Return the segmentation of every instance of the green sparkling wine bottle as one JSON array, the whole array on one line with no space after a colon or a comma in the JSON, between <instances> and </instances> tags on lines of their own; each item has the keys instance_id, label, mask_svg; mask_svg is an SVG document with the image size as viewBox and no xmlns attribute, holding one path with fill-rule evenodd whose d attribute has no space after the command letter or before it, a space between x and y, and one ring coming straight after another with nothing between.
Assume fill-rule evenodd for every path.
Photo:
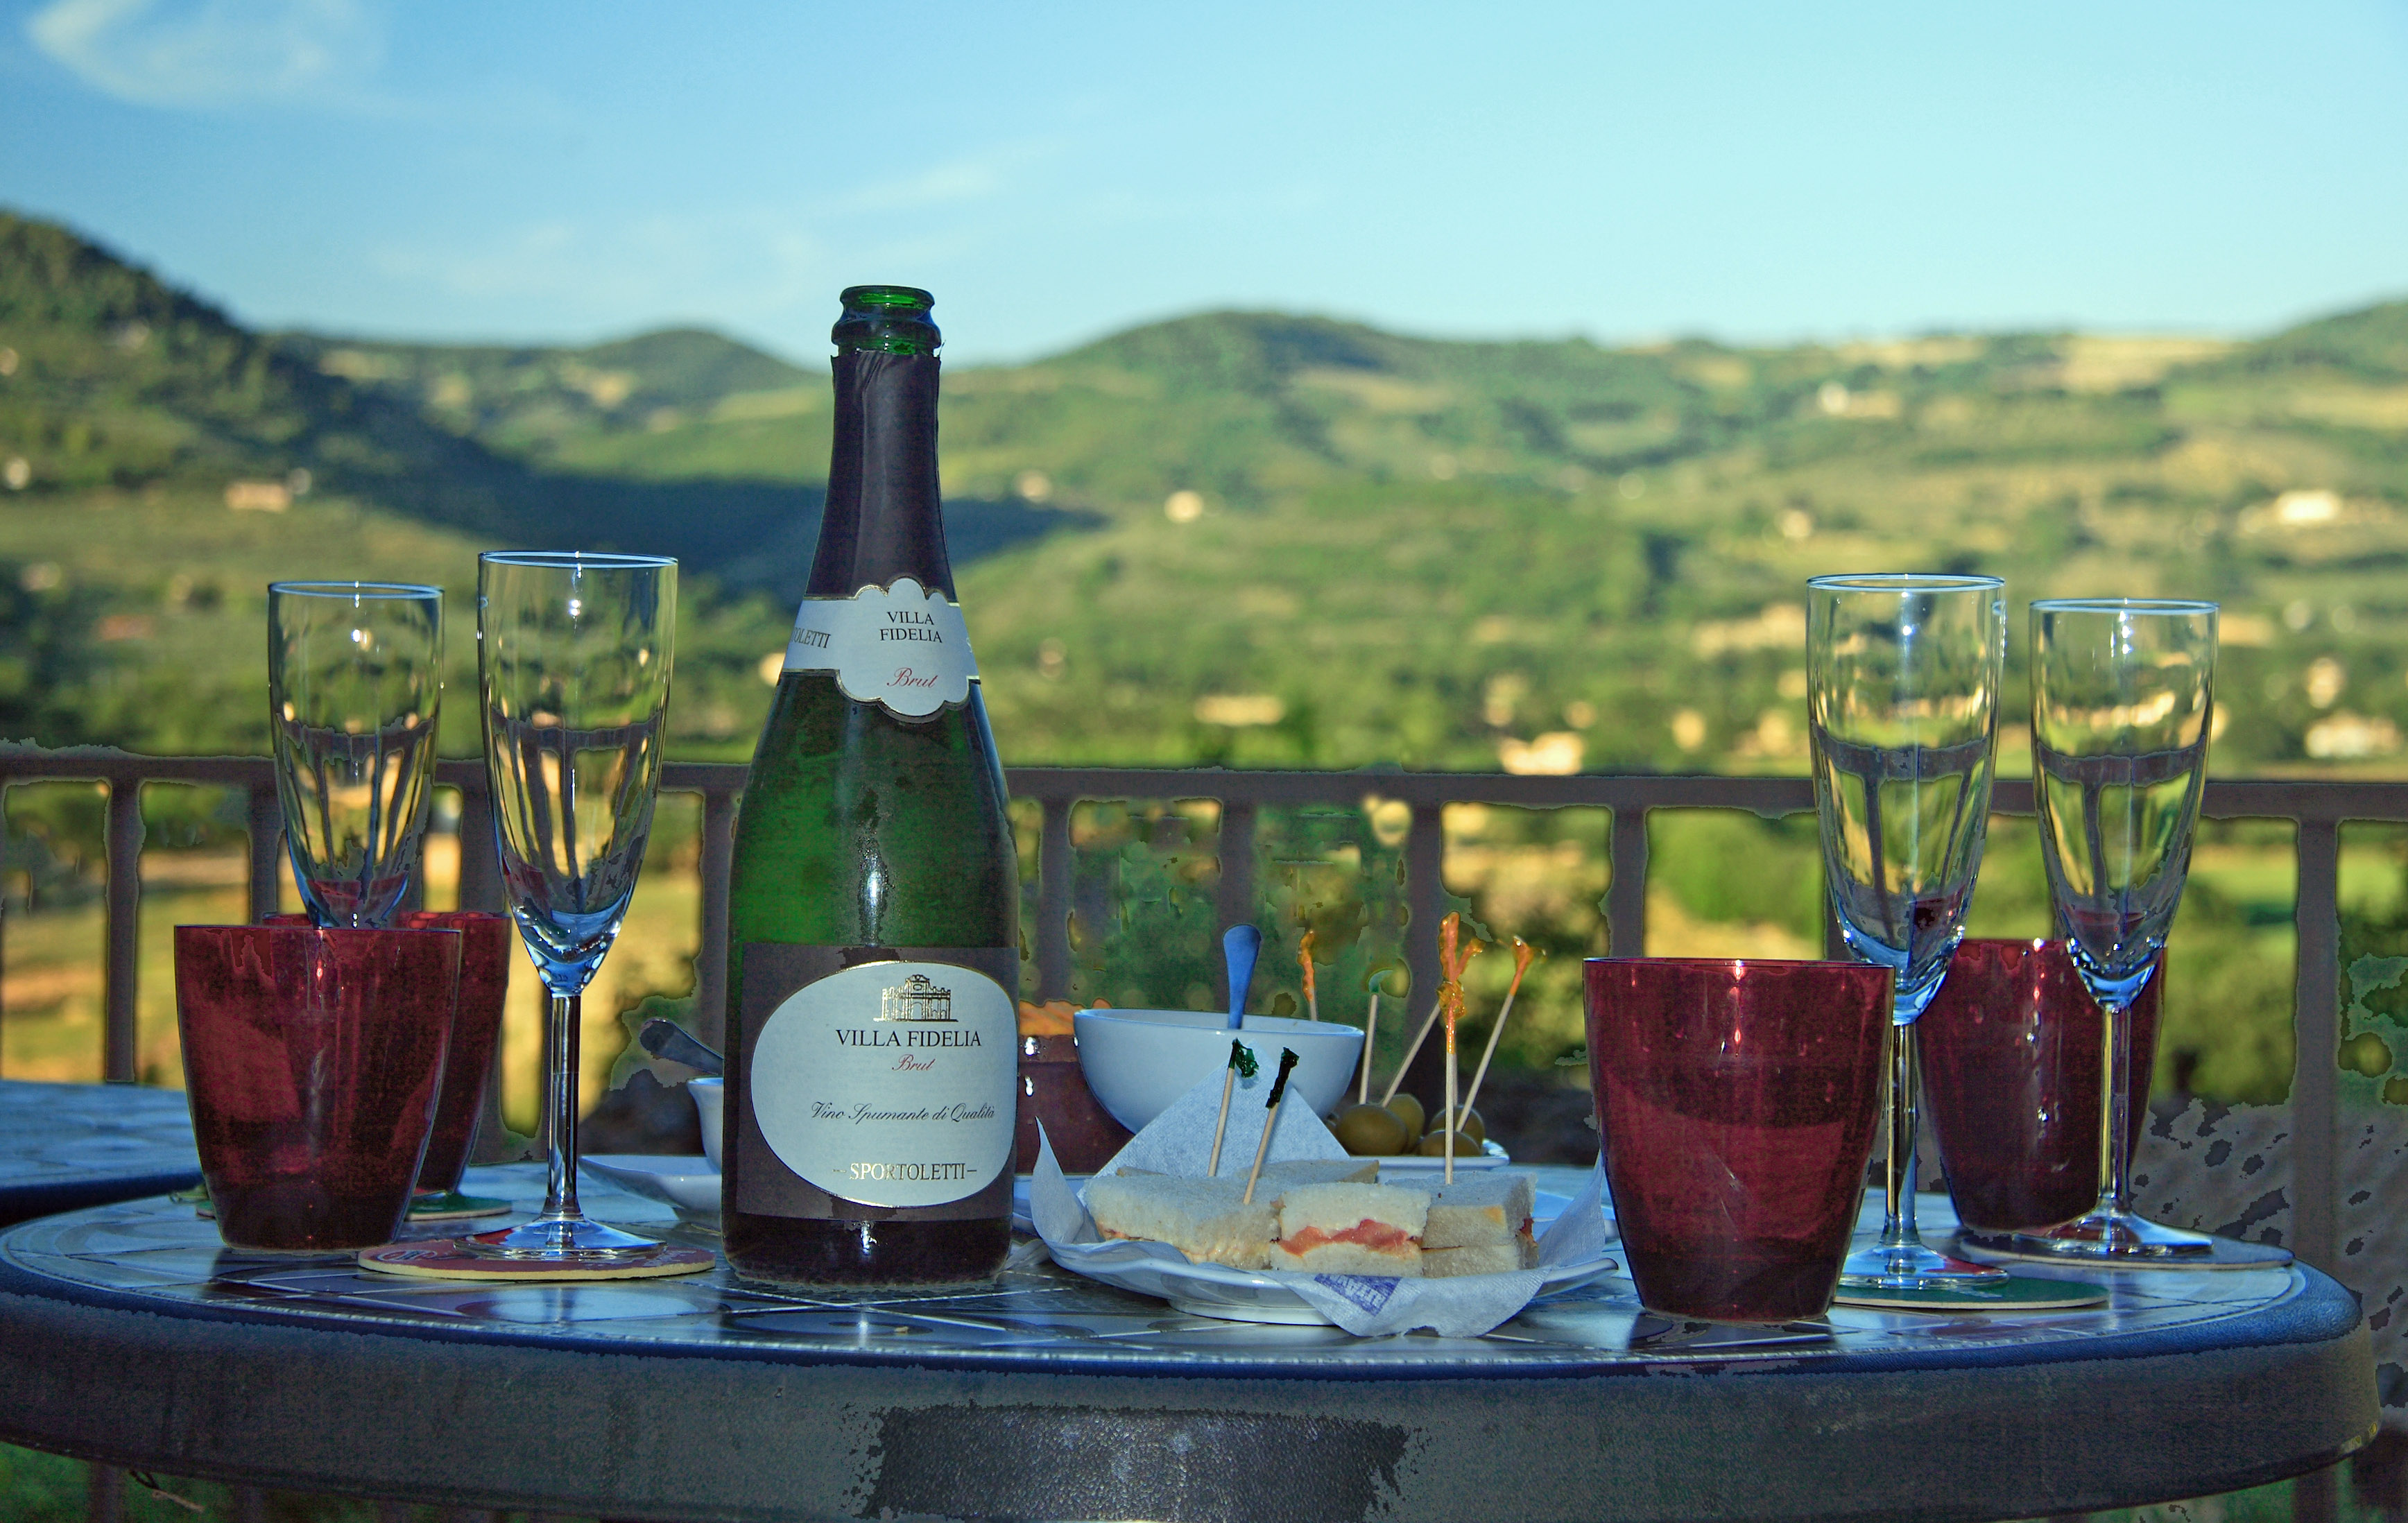
<instances>
[{"instance_id":1,"label":"green sparkling wine bottle","mask_svg":"<svg viewBox=\"0 0 2408 1523\"><path fill-rule=\"evenodd\" d=\"M993 1278L1009 1249L1017 1061L1018 878L1004 787L945 548L936 462L939 334L926 293L899 286L849 288L834 338L835 440L820 540L773 705L756 751L735 832L730 908L723 1220L727 1257L742 1277L804 1286L962 1285Z\"/></svg>"}]
</instances>

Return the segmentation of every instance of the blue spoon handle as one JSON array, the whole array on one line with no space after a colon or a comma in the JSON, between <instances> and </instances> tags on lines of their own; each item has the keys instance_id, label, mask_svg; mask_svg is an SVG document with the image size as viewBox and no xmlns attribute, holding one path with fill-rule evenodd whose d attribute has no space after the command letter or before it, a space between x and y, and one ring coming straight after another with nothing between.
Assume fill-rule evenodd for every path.
<instances>
[{"instance_id":1,"label":"blue spoon handle","mask_svg":"<svg viewBox=\"0 0 2408 1523\"><path fill-rule=\"evenodd\" d=\"M1228 1026L1231 1030L1240 1028L1248 991L1260 951L1262 934L1252 924L1231 927L1224 935L1224 947L1227 971L1230 1005Z\"/></svg>"}]
</instances>

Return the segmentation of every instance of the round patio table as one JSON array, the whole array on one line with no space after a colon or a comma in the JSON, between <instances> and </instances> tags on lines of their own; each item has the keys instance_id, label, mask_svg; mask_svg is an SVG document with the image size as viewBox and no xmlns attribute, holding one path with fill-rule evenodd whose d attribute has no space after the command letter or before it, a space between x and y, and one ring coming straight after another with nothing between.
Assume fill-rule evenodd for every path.
<instances>
[{"instance_id":1,"label":"round patio table","mask_svg":"<svg viewBox=\"0 0 2408 1523\"><path fill-rule=\"evenodd\" d=\"M192 1187L201 1178L185 1096L179 1091L143 1088L127 1085L86 1085L0 1081L0 1226L58 1212Z\"/></svg>"},{"instance_id":2,"label":"round patio table","mask_svg":"<svg viewBox=\"0 0 2408 1523\"><path fill-rule=\"evenodd\" d=\"M363 1272L344 1258L236 1256L187 1210L155 1199L48 1218L0 1234L0 1438L113 1464L260 1485L430 1502L655 1519L941 1517L1389 1520L2022 1517L2215 1493L2323 1467L2371 1437L2377 1415L2366 1330L2349 1293L2308 1269L2115 1274L2108 1308L2047 1314L1935 1315L1839 1309L1817 1322L1756 1330L1674 1322L1641 1311L1626 1280L1609 1279L1531 1307L1484 1338L1355 1340L1334 1329L1213 1321L1071 1276L1022 1239L999 1285L980 1294L825 1298L771 1294L716 1272L681 1280L544 1286L407 1281ZM588 1209L622 1221L669 1227L673 1217L588 1175ZM470 1189L534 1202L541 1181L525 1167L476 1171ZM1578 1173L1539 1170L1543 1188L1572 1194Z\"/></svg>"}]
</instances>

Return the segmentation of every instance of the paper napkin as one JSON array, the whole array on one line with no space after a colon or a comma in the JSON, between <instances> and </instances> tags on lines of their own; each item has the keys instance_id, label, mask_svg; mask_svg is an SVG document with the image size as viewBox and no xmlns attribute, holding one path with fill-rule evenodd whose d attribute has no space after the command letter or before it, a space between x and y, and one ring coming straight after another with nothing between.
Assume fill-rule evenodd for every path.
<instances>
[{"instance_id":1,"label":"paper napkin","mask_svg":"<svg viewBox=\"0 0 2408 1523\"><path fill-rule=\"evenodd\" d=\"M1386 1336L1427 1326L1446 1337L1481 1336L1519 1313L1543 1284L1542 1269L1431 1279L1281 1272L1275 1277L1338 1326L1357 1336ZM1040 1126L1040 1151L1029 1187L1031 1221L1051 1253L1067 1267L1156 1258L1185 1263L1185 1257L1168 1244L1104 1240L1059 1166ZM1190 1177L1204 1175L1223 1083L1217 1074L1184 1094L1098 1171L1109 1174L1125 1167ZM1601 1212L1602 1172L1595 1170L1578 1196L1539 1240L1538 1257L1542 1268L1586 1262L1602 1257L1611 1238ZM1346 1157L1347 1154L1326 1126L1300 1105L1283 1104L1273 1129L1269 1160ZM1260 1135L1261 1099L1246 1104L1246 1081L1234 1098L1219 1175L1248 1173ZM1253 1081L1257 1096L1268 1080Z\"/></svg>"}]
</instances>

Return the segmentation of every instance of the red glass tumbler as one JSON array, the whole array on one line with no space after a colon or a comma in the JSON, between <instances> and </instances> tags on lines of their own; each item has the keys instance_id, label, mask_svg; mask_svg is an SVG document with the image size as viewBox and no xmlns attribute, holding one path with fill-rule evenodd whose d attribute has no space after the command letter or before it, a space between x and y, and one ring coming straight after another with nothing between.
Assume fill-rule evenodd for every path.
<instances>
[{"instance_id":1,"label":"red glass tumbler","mask_svg":"<svg viewBox=\"0 0 2408 1523\"><path fill-rule=\"evenodd\" d=\"M394 915L393 924L399 928L456 930L462 934L460 974L451 1038L437 1110L416 1185L421 1191L445 1193L456 1190L463 1177L483 1103L506 1009L511 955L516 945L513 923L507 914L468 911L408 911ZM273 926L308 926L314 923L305 914L277 914L263 923Z\"/></svg>"},{"instance_id":2,"label":"red glass tumbler","mask_svg":"<svg viewBox=\"0 0 2408 1523\"><path fill-rule=\"evenodd\" d=\"M176 927L175 951L179 1020L195 1142L222 1237L236 1248L332 1251L375 1246L392 1240L403 1220L423 1153L444 1068L464 939L457 931L232 926Z\"/></svg>"},{"instance_id":3,"label":"red glass tumbler","mask_svg":"<svg viewBox=\"0 0 2408 1523\"><path fill-rule=\"evenodd\" d=\"M2105 1028L2102 1010L2084 984L2065 943L2032 940L1966 940L1956 949L1946 980L1917 1023L1925 1098L1938 1138L1949 1189L1961 1226L1983 1236L2043 1229L2084 1216L2099 1200ZM2148 1119L2147 1098L2158 1026L2160 970L2132 1005L2133 1086L2127 1138L2135 1154Z\"/></svg>"},{"instance_id":4,"label":"red glass tumbler","mask_svg":"<svg viewBox=\"0 0 2408 1523\"><path fill-rule=\"evenodd\" d=\"M1868 964L1742 960L1591 959L1584 966L1590 1062L1603 1132L1607 1179L1626 1256L1642 1304L1664 1315L1709 1320L1778 1323L1818 1315L1829 1306L1856 1218L1877 1120L1891 1018L1890 972Z\"/></svg>"},{"instance_id":5,"label":"red glass tumbler","mask_svg":"<svg viewBox=\"0 0 2408 1523\"><path fill-rule=\"evenodd\" d=\"M512 957L518 944L512 921L505 914L468 911L420 912L396 914L394 924L404 928L457 930L462 936L457 999L440 1092L425 1152L416 1178L420 1190L454 1192L462 1180L492 1074L493 1058L501 1035Z\"/></svg>"}]
</instances>

